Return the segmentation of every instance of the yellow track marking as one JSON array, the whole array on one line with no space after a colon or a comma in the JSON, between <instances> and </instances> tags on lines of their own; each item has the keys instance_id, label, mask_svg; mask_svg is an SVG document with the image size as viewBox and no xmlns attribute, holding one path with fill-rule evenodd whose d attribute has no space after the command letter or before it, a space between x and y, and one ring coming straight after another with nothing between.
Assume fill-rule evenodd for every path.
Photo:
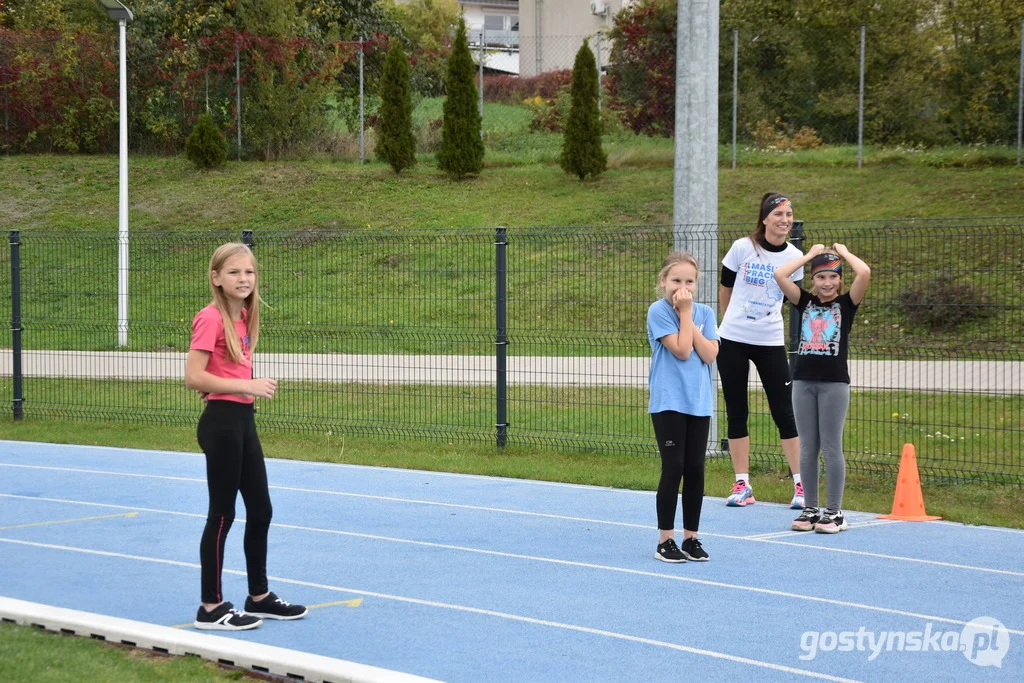
<instances>
[{"instance_id":1,"label":"yellow track marking","mask_svg":"<svg viewBox=\"0 0 1024 683\"><path fill-rule=\"evenodd\" d=\"M307 606L307 609L314 609L330 607L334 606L345 605L351 608L358 607L363 603L363 598L356 598L354 599L317 604ZM193 623L173 625L172 628L179 629L193 627Z\"/></svg>"},{"instance_id":2,"label":"yellow track marking","mask_svg":"<svg viewBox=\"0 0 1024 683\"><path fill-rule=\"evenodd\" d=\"M133 518L137 516L136 512L118 514L61 520L47 521L10 526L0 527L0 531L40 526L57 524L61 524L122 517L129 518Z\"/></svg>"}]
</instances>

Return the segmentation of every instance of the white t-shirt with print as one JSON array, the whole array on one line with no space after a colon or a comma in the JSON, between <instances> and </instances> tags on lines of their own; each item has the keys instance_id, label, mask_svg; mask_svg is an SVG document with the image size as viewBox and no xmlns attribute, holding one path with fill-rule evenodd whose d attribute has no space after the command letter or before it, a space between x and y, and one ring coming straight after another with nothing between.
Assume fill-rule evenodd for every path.
<instances>
[{"instance_id":1,"label":"white t-shirt with print","mask_svg":"<svg viewBox=\"0 0 1024 683\"><path fill-rule=\"evenodd\" d=\"M750 237L743 237L734 242L721 262L725 267L737 273L729 304L719 329L720 336L725 339L760 346L784 346L784 329L781 311L784 295L774 279L774 272L776 268L802 255L800 249L787 242L784 250L776 252L770 251L761 246L756 247ZM804 270L802 266L789 278L798 284L802 281Z\"/></svg>"}]
</instances>

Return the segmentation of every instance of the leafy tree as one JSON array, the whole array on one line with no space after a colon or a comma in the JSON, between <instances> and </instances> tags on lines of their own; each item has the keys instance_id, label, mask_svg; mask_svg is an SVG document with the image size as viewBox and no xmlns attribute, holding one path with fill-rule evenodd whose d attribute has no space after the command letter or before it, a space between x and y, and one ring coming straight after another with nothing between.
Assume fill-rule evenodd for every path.
<instances>
[{"instance_id":1,"label":"leafy tree","mask_svg":"<svg viewBox=\"0 0 1024 683\"><path fill-rule=\"evenodd\" d=\"M1021 22L1024 18L1024 3L1001 0L947 0L938 14L946 40L942 45L947 55L945 67L941 73L942 100L945 104L940 117L959 142L1012 142L1016 136L1017 95L1021 41Z\"/></svg>"},{"instance_id":2,"label":"leafy tree","mask_svg":"<svg viewBox=\"0 0 1024 683\"><path fill-rule=\"evenodd\" d=\"M935 75L941 71L941 41L935 16L939 9L938 0L850 0L841 4L824 0L723 0L721 10L720 72L732 73L732 28L739 30L739 131L753 131L780 119L793 130L806 126L814 128L829 143L855 142L857 137L860 43L860 25L867 26L865 65L865 138L873 143L940 143L945 135L936 114L938 90ZM720 129L724 134L731 129L732 88L720 88Z\"/></svg>"},{"instance_id":3,"label":"leafy tree","mask_svg":"<svg viewBox=\"0 0 1024 683\"><path fill-rule=\"evenodd\" d=\"M412 110L409 65L400 41L394 41L385 62L381 86L381 99L379 135L376 150L378 157L390 164L393 170L397 173L415 164L415 139L412 129Z\"/></svg>"},{"instance_id":4,"label":"leafy tree","mask_svg":"<svg viewBox=\"0 0 1024 683\"><path fill-rule=\"evenodd\" d=\"M390 9L400 25L412 54L412 87L414 92L424 96L431 97L443 95L446 58L451 49L452 37L456 32L461 10L457 0L411 0L397 4L392 0L388 0Z\"/></svg>"},{"instance_id":5,"label":"leafy tree","mask_svg":"<svg viewBox=\"0 0 1024 683\"><path fill-rule=\"evenodd\" d=\"M576 174L581 181L588 175L595 177L606 169L607 158L602 148L600 115L598 109L598 85L596 58L585 39L575 58L570 91L571 105L565 128L560 164L565 173Z\"/></svg>"},{"instance_id":6,"label":"leafy tree","mask_svg":"<svg viewBox=\"0 0 1024 683\"><path fill-rule=\"evenodd\" d=\"M401 36L401 28L393 15L393 11L379 0L302 0L301 5L307 18L309 28L317 37L334 40L350 41L355 40L362 36L368 39L377 34Z\"/></svg>"},{"instance_id":7,"label":"leafy tree","mask_svg":"<svg viewBox=\"0 0 1024 683\"><path fill-rule=\"evenodd\" d=\"M173 35L182 39L195 39L201 36L211 36L226 28L239 28L239 1L226 2L211 0L133 0L132 8L136 15L136 22L152 11L152 7L146 7L155 3L169 5L173 18ZM140 7L137 12L134 7Z\"/></svg>"},{"instance_id":8,"label":"leafy tree","mask_svg":"<svg viewBox=\"0 0 1024 683\"><path fill-rule=\"evenodd\" d=\"M201 115L186 141L185 148L186 157L199 169L203 170L222 166L226 161L228 149L228 145L224 135L215 124L209 114Z\"/></svg>"},{"instance_id":9,"label":"leafy tree","mask_svg":"<svg viewBox=\"0 0 1024 683\"><path fill-rule=\"evenodd\" d=\"M326 113L325 98L332 89L337 66L324 51L324 46L304 39L298 35L302 26L296 0L239 0L238 11L241 27L253 36L253 48L245 51L245 56L252 78L243 89L243 127L245 139L258 150L261 157L271 159L300 150L302 143L311 139L326 127Z\"/></svg>"},{"instance_id":10,"label":"leafy tree","mask_svg":"<svg viewBox=\"0 0 1024 683\"><path fill-rule=\"evenodd\" d=\"M607 81L610 104L618 113L624 125L637 133L652 135L670 136L674 133L675 102L677 1L673 0L639 0L625 8L615 17L610 36L613 42Z\"/></svg>"},{"instance_id":11,"label":"leafy tree","mask_svg":"<svg viewBox=\"0 0 1024 683\"><path fill-rule=\"evenodd\" d=\"M851 0L845 3L828 4L818 0L801 0L797 5L795 48L790 57L788 78L793 116L807 120L829 142L855 142L857 138L860 44L861 25L866 26L865 71L865 137L875 143L936 142L935 118L926 115L935 93L932 75L938 70L929 44L934 45L933 25L927 12L934 0Z\"/></svg>"},{"instance_id":12,"label":"leafy tree","mask_svg":"<svg viewBox=\"0 0 1024 683\"><path fill-rule=\"evenodd\" d=\"M781 118L798 126L812 123L794 116L789 66L797 51L794 39L798 37L793 25L796 19L793 0L723 0L720 9L720 73L722 82L731 82L733 42L732 29L739 30L739 84L740 96L738 106L740 118L739 133L754 129L760 121L771 122ZM720 87L719 126L720 133L731 132L732 87Z\"/></svg>"},{"instance_id":13,"label":"leafy tree","mask_svg":"<svg viewBox=\"0 0 1024 683\"><path fill-rule=\"evenodd\" d=\"M24 151L90 153L116 151L118 114L116 52L109 49L112 24L105 17L98 3L91 5L82 0L41 0L36 3L20 1L5 4L0 0L3 25L13 28L0 39L3 75L0 79L0 92L5 93L11 121L5 140L10 139L9 149Z\"/></svg>"},{"instance_id":14,"label":"leafy tree","mask_svg":"<svg viewBox=\"0 0 1024 683\"><path fill-rule=\"evenodd\" d=\"M447 96L443 106L442 142L437 153L438 168L455 178L478 174L483 167L484 147L481 137L481 119L478 107L478 92L474 77L474 65L469 49L464 18L460 18L451 54L448 61L447 78Z\"/></svg>"}]
</instances>

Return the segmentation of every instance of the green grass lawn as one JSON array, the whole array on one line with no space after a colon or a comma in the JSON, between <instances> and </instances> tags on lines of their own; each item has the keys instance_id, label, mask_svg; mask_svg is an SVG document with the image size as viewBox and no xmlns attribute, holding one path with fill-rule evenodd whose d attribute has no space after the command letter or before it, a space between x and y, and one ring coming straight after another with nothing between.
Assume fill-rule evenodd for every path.
<instances>
[{"instance_id":1,"label":"green grass lawn","mask_svg":"<svg viewBox=\"0 0 1024 683\"><path fill-rule=\"evenodd\" d=\"M398 177L380 163L365 166L322 159L268 163L230 163L223 170L198 174L182 159L138 157L131 160L132 318L161 333L133 337L133 351L176 347L192 313L208 296L200 277L213 245L253 229L263 264L267 323L278 326L262 350L369 352L385 338L394 352L417 353L435 350L435 341L411 334L402 324L444 325L468 338L438 353L486 353L493 326L493 227L510 225L509 328L536 331L545 341L510 345L510 354L574 353L556 341L570 330L579 337L597 330L631 333L643 326L644 303L652 297L654 271L666 248L672 201L671 166L622 166L583 184L549 164L488 168L478 179L451 182L426 163ZM869 309L858 319L858 338L897 350L913 344L942 344L941 352L985 354L1024 335L1019 289L1002 272L1013 272L1024 256L1020 228L971 230L971 217L1024 214L1024 170L1018 167L942 168L910 162L862 169L824 166L722 169L719 200L724 233L734 236L749 230L762 190L775 187L790 192L811 237L845 240L876 269ZM24 247L26 317L105 320L113 314L111 270L116 267L117 161L114 157L0 157L0 217L30 244L37 228L49 228L43 249ZM995 321L980 320L948 332L914 329L894 303L913 277L924 278L943 269L981 278L997 312ZM55 330L45 343L62 348L111 349L112 339L93 324L88 330ZM961 217L960 223L943 227L891 225L896 216ZM596 355L643 355L646 350L632 342L595 348ZM314 338L293 338L314 320L325 328ZM6 250L0 257L0 291L9 290ZM62 293L72 271L77 297ZM9 317L8 297L2 297L0 315ZM554 226L595 226L555 232ZM630 226L610 236L608 226Z\"/></svg>"},{"instance_id":2,"label":"green grass lawn","mask_svg":"<svg viewBox=\"0 0 1024 683\"><path fill-rule=\"evenodd\" d=\"M590 225L664 225L672 222L672 159L665 166L616 167L592 181L580 182L549 163L486 169L477 179L450 181L429 163L422 163L399 176L381 163L360 164L322 159L273 162L229 162L223 169L201 174L182 158L131 157L129 161L130 225L133 230L206 230L346 228L365 226L400 228ZM769 188L787 192L794 200L796 217L807 222L1014 215L1024 215L1024 168L1012 166L943 169L914 163L863 168L823 168L816 166L722 168L719 172L719 222L754 226L759 198ZM118 158L110 156L11 156L0 158L0 217L8 229L52 228L73 230L110 229L117 227Z\"/></svg>"},{"instance_id":3,"label":"green grass lawn","mask_svg":"<svg viewBox=\"0 0 1024 683\"><path fill-rule=\"evenodd\" d=\"M82 637L66 636L29 627L0 622L0 680L9 682L54 683L76 683L82 681L131 681L137 683L160 681L172 683L199 683L248 679L243 671L222 667L194 656L168 656L106 643Z\"/></svg>"},{"instance_id":4,"label":"green grass lawn","mask_svg":"<svg viewBox=\"0 0 1024 683\"><path fill-rule=\"evenodd\" d=\"M526 106L485 101L483 113L484 138L487 149L485 164L488 168L542 164L557 164L562 144L561 132L530 132L529 127L534 113ZM887 148L866 145L862 150L862 163L868 166L912 166L944 169L1008 166L1016 163L1016 150L1013 146L975 145L926 149L902 146ZM810 167L834 169L858 167L857 147L853 145L835 145L806 150L778 151L757 150L750 142L739 139L736 150L736 162L739 167L783 168ZM606 123L603 147L609 158L609 168L672 168L675 144L672 139L633 134L618 123ZM418 103L413 112L413 129L421 130L441 118L444 98L425 98ZM721 144L719 148L719 162L723 167L732 165L733 148L731 144ZM431 154L422 154L421 158L428 163L432 162Z\"/></svg>"},{"instance_id":5,"label":"green grass lawn","mask_svg":"<svg viewBox=\"0 0 1024 683\"><path fill-rule=\"evenodd\" d=\"M984 481L1009 481L1020 476L1024 463L1024 395L1003 397L965 394L855 391L845 428L845 452L848 469L884 477L896 471L903 444L914 443L922 476L934 483L963 472ZM286 381L273 401L260 403L260 424L275 431L301 430L314 434L346 435L364 439L392 435L421 440L474 442L485 449L495 441L495 388L488 386L338 384ZM569 453L606 453L609 463L636 455L653 463L657 458L647 412L647 389L616 387L571 387L511 386L508 393L509 445L520 448L549 443ZM78 378L59 379L27 378L24 427L4 418L0 426L14 430L62 417L105 421L128 413L139 420L190 427L201 408L194 394L183 390L180 381L153 382ZM784 468L763 391L750 392L752 450L756 457ZM519 476L559 480L559 472L539 468L537 474L523 473ZM718 439L725 436L724 402L720 398ZM636 479L610 480L607 485L638 488ZM9 379L0 377L0 395L11 395ZM132 393L132 408L125 409L123 396Z\"/></svg>"}]
</instances>

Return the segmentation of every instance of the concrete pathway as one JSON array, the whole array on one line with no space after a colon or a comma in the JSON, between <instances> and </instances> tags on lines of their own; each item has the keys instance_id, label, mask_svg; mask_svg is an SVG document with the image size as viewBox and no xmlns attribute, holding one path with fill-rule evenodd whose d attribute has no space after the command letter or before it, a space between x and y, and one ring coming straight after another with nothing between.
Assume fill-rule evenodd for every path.
<instances>
[{"instance_id":1,"label":"concrete pathway","mask_svg":"<svg viewBox=\"0 0 1024 683\"><path fill-rule=\"evenodd\" d=\"M496 363L494 357L440 355L303 354L257 353L256 374L281 380L446 385L485 385L495 383ZM853 389L896 390L1011 395L1024 393L1024 362L951 359L920 361L849 361ZM186 354L173 352L88 352L24 350L22 371L28 377L88 377L150 380L182 378ZM646 387L649 357L567 357L509 356L506 383L516 385ZM0 356L0 375L12 376L12 354L9 349ZM751 365L751 378L756 382L756 372Z\"/></svg>"}]
</instances>

